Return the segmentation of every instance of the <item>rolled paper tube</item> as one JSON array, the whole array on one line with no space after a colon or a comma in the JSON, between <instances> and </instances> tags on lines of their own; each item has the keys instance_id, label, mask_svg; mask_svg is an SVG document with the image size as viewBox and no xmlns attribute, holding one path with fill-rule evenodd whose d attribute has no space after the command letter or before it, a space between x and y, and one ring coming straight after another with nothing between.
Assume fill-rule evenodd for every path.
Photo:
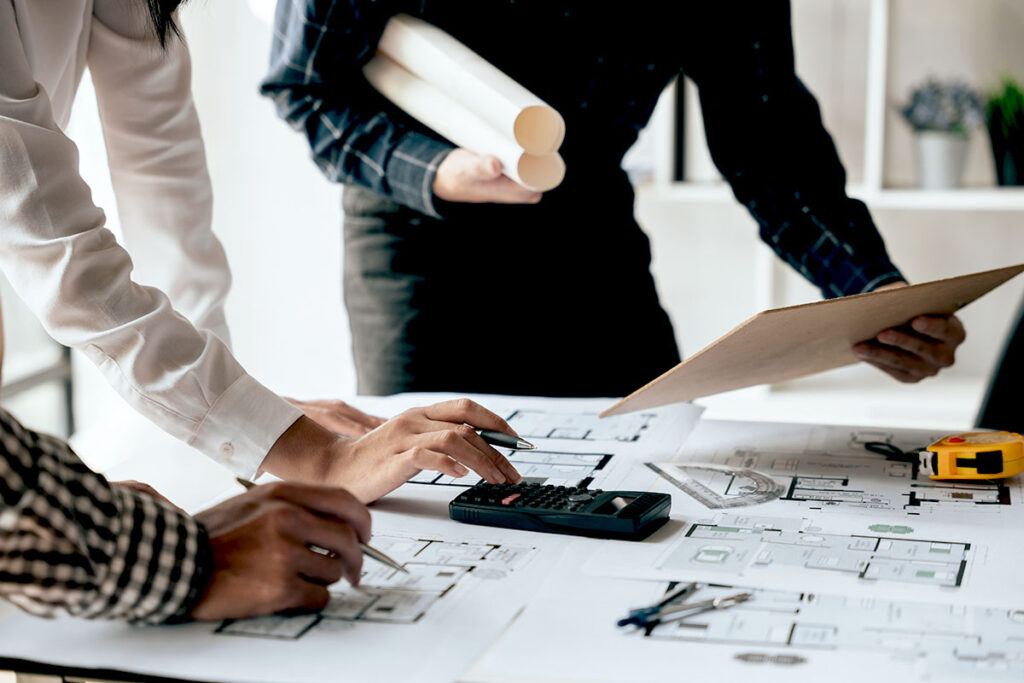
<instances>
[{"instance_id":1,"label":"rolled paper tube","mask_svg":"<svg viewBox=\"0 0 1024 683\"><path fill-rule=\"evenodd\" d=\"M415 75L438 88L482 119L499 132L513 140L530 155L543 155L557 152L564 138L565 126L563 118L555 109L445 32L417 18L401 14L390 19L379 43L378 50Z\"/></svg>"},{"instance_id":2,"label":"rolled paper tube","mask_svg":"<svg viewBox=\"0 0 1024 683\"><path fill-rule=\"evenodd\" d=\"M364 68L364 74L371 85L398 107L454 144L482 155L494 155L501 161L504 174L526 188L540 192L545 192L558 186L564 178L565 164L557 153L535 155L524 152L516 142L500 133L477 115L433 85L419 78L384 55L378 53Z\"/></svg>"}]
</instances>

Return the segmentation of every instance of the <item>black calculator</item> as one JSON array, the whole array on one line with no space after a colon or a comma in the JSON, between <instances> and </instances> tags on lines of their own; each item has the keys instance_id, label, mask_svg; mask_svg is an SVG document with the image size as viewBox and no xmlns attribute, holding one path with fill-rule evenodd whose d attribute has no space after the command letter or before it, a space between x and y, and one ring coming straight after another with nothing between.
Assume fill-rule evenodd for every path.
<instances>
[{"instance_id":1,"label":"black calculator","mask_svg":"<svg viewBox=\"0 0 1024 683\"><path fill-rule=\"evenodd\" d=\"M480 483L457 496L449 505L449 515L453 520L474 524L555 533L625 540L643 540L667 521L671 504L671 496L661 493L592 490L582 487L543 485L535 483L505 484Z\"/></svg>"}]
</instances>

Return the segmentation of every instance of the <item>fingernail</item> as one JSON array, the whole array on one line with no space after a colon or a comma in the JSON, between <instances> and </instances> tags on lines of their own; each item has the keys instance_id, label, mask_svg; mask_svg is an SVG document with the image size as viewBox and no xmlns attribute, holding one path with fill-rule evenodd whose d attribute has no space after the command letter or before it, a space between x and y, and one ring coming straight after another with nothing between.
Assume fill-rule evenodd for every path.
<instances>
[{"instance_id":1,"label":"fingernail","mask_svg":"<svg viewBox=\"0 0 1024 683\"><path fill-rule=\"evenodd\" d=\"M466 476L469 472L468 468L460 464L456 464L455 470L460 476Z\"/></svg>"}]
</instances>

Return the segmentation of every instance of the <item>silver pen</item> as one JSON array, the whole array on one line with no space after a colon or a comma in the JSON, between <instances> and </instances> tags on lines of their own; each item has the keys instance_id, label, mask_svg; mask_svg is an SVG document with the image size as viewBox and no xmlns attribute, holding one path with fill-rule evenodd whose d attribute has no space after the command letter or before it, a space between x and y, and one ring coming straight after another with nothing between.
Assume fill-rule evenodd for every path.
<instances>
[{"instance_id":1,"label":"silver pen","mask_svg":"<svg viewBox=\"0 0 1024 683\"><path fill-rule=\"evenodd\" d=\"M388 566L400 572L408 574L409 572L403 565L383 552L363 542L359 544L363 554ZM310 550L321 555L330 556L335 556L334 552L316 545L310 544L308 546ZM257 484L236 476L236 481L247 490L255 488Z\"/></svg>"},{"instance_id":2,"label":"silver pen","mask_svg":"<svg viewBox=\"0 0 1024 683\"><path fill-rule=\"evenodd\" d=\"M487 443L493 446L497 446L514 450L534 450L537 446L519 437L499 432L488 430L480 430L479 433L482 439Z\"/></svg>"}]
</instances>

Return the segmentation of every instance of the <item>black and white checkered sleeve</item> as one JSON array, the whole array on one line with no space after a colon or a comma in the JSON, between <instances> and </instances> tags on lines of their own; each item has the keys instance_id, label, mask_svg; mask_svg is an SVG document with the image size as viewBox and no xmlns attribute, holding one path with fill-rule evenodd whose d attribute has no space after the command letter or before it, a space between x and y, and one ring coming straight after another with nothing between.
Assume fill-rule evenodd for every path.
<instances>
[{"instance_id":1,"label":"black and white checkered sleeve","mask_svg":"<svg viewBox=\"0 0 1024 683\"><path fill-rule=\"evenodd\" d=\"M0 409L0 596L33 614L48 616L62 610L78 617L120 619L147 624L183 620L204 590L213 566L209 540L203 527L188 515L150 496L112 486L101 476L89 470L67 445L56 439L29 431Z\"/></svg>"}]
</instances>

